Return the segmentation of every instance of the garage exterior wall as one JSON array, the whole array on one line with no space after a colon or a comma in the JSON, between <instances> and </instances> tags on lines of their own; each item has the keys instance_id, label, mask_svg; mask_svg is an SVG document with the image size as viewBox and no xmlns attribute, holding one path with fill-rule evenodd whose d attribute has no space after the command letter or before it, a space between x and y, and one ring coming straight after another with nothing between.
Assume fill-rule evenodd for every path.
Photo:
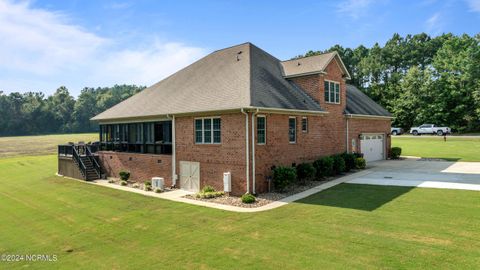
<instances>
[{"instance_id":1,"label":"garage exterior wall","mask_svg":"<svg viewBox=\"0 0 480 270\"><path fill-rule=\"evenodd\" d=\"M384 135L385 141L385 148L384 150L387 158L389 156L389 152L391 145L391 137L389 136L391 127L391 119L353 118L349 118L349 138L348 136L349 150L351 152L360 152L361 147L360 142L359 136L363 134L372 133L379 133ZM352 145L352 140L356 141L355 142L355 146Z\"/></svg>"}]
</instances>

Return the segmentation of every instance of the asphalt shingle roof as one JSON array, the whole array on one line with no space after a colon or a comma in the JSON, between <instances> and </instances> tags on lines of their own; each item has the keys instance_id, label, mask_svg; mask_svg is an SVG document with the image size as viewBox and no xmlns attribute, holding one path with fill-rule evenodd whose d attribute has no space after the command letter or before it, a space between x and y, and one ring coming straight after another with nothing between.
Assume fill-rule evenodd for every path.
<instances>
[{"instance_id":1,"label":"asphalt shingle roof","mask_svg":"<svg viewBox=\"0 0 480 270\"><path fill-rule=\"evenodd\" d=\"M92 118L92 120L104 120L143 117L171 114L245 108L252 106L271 108L301 110L322 111L321 107L306 94L298 90L295 85L284 79L280 61L249 42L214 52L137 94Z\"/></svg>"},{"instance_id":2,"label":"asphalt shingle roof","mask_svg":"<svg viewBox=\"0 0 480 270\"><path fill-rule=\"evenodd\" d=\"M285 78L286 74L293 74L289 71L301 66L301 70L293 71L301 72L323 68L338 54L330 53L300 59L304 65L299 66L292 60L283 62L250 43L245 43L239 45L216 51L120 103L92 118L98 121L153 117L174 114L226 110L253 107L299 110L322 112L320 105L294 83ZM391 116L388 112L350 84L347 88L347 106L346 113L357 114Z\"/></svg>"},{"instance_id":3,"label":"asphalt shingle roof","mask_svg":"<svg viewBox=\"0 0 480 270\"><path fill-rule=\"evenodd\" d=\"M376 116L383 116L390 117L392 116L388 111L378 104L365 94L357 88L355 86L347 84L347 91L346 95L347 97L347 102L345 112L347 114L371 115Z\"/></svg>"}]
</instances>

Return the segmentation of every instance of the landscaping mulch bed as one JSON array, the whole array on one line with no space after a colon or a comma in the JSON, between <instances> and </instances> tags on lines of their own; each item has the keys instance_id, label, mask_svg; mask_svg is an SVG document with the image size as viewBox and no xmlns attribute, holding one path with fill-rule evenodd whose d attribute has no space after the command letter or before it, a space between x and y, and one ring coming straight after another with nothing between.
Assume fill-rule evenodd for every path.
<instances>
[{"instance_id":1,"label":"landscaping mulch bed","mask_svg":"<svg viewBox=\"0 0 480 270\"><path fill-rule=\"evenodd\" d=\"M246 204L242 202L240 197L234 196L228 196L226 195L214 198L197 198L194 194L190 195L186 195L185 198L202 201L222 204L240 207L250 208L254 208L263 206L273 202L278 201L284 198L307 190L335 179L357 171L353 171L348 173L347 173L333 177L328 177L319 181L307 181L305 185L296 185L292 187L288 188L283 192L270 192L266 193L258 194L255 202L250 204Z\"/></svg>"}]
</instances>

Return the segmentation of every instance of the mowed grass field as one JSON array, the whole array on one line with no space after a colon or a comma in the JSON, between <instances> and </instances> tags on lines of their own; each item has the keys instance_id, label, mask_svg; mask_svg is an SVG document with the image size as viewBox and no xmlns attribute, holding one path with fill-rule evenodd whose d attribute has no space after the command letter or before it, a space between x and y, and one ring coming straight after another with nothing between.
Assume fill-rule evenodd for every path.
<instances>
[{"instance_id":1,"label":"mowed grass field","mask_svg":"<svg viewBox=\"0 0 480 270\"><path fill-rule=\"evenodd\" d=\"M440 158L452 161L480 161L480 136L476 138L472 137L462 137L448 136L446 141L444 141L443 137L433 136L427 136L415 137L392 136L392 147L396 146L402 148L402 155L407 156L413 156L431 158Z\"/></svg>"},{"instance_id":2,"label":"mowed grass field","mask_svg":"<svg viewBox=\"0 0 480 270\"><path fill-rule=\"evenodd\" d=\"M0 262L0 269L247 269L479 269L480 263L480 192L468 191L343 184L288 205L267 212L251 213L234 213L164 200L92 185L78 181L54 176L56 169L56 155L19 156L0 159L0 254L44 254L57 255L57 262Z\"/></svg>"},{"instance_id":3,"label":"mowed grass field","mask_svg":"<svg viewBox=\"0 0 480 270\"><path fill-rule=\"evenodd\" d=\"M61 144L65 144L69 142L76 142L80 141L89 142L98 140L98 133L86 133L84 134L67 134L55 135L33 136L4 137L0 137L0 158L15 156L37 155L54 154L57 150L57 145Z\"/></svg>"}]
</instances>

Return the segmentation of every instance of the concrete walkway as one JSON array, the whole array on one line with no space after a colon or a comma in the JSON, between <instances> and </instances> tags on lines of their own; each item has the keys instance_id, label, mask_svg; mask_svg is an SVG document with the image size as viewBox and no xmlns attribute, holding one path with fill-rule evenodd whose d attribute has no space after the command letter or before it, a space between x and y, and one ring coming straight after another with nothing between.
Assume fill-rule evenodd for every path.
<instances>
[{"instance_id":1,"label":"concrete walkway","mask_svg":"<svg viewBox=\"0 0 480 270\"><path fill-rule=\"evenodd\" d=\"M459 162L437 161L422 161L417 158L410 158L405 160L383 161L372 163L372 167L367 171L371 172L361 177L358 177L347 182L353 184L364 184L378 185L401 186L433 188L471 190L480 191L480 162Z\"/></svg>"},{"instance_id":2,"label":"concrete walkway","mask_svg":"<svg viewBox=\"0 0 480 270\"><path fill-rule=\"evenodd\" d=\"M180 190L174 190L161 193L157 193L119 185L110 183L106 180L98 180L91 182L80 181L84 183L90 183L96 185L139 194L146 196L170 200L172 201L186 203L201 206L236 212L250 213L255 212L259 212L274 209L282 206L294 201L299 200L321 191L364 175L368 174L370 171L365 170L342 177L325 183L297 194L290 196L263 206L248 208L228 205L210 202L208 202L184 198L185 195L194 194L191 192Z\"/></svg>"}]
</instances>

